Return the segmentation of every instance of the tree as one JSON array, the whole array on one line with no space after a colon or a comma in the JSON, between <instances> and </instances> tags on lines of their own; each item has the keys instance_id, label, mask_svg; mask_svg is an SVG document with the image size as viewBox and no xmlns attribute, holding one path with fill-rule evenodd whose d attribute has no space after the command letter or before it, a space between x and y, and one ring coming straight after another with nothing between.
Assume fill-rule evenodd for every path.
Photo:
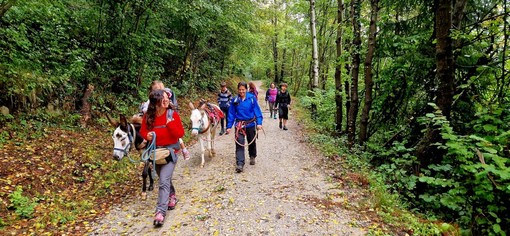
<instances>
[{"instance_id":1,"label":"tree","mask_svg":"<svg viewBox=\"0 0 510 236\"><path fill-rule=\"evenodd\" d=\"M319 66L318 65L318 56L317 37L315 19L315 0L310 0L310 25L312 37L312 60L311 81L312 83L311 90L314 91L318 88ZM317 106L314 101L313 103L312 101L311 113L313 118L316 114L317 110Z\"/></svg>"},{"instance_id":2,"label":"tree","mask_svg":"<svg viewBox=\"0 0 510 236\"><path fill-rule=\"evenodd\" d=\"M351 21L353 28L353 35L354 33L353 44L352 64L351 79L351 98L350 107L348 115L348 143L349 147L353 146L355 137L356 129L356 123L358 111L359 104L358 91L358 81L360 60L361 42L361 38L360 33L361 29L360 16L360 11L361 5L360 0L351 0Z\"/></svg>"},{"instance_id":3,"label":"tree","mask_svg":"<svg viewBox=\"0 0 510 236\"><path fill-rule=\"evenodd\" d=\"M342 90L342 65L341 61L342 55L342 41L343 15L344 7L343 0L338 0L337 3L338 4L337 9L337 33L336 46L335 83L335 102L336 106L335 125L335 130L337 135L342 132L343 108L342 95L343 97Z\"/></svg>"},{"instance_id":4,"label":"tree","mask_svg":"<svg viewBox=\"0 0 510 236\"><path fill-rule=\"evenodd\" d=\"M272 41L273 58L274 68L274 80L277 85L280 82L278 70L278 42L278 12L279 6L277 0L274 0L274 14L272 20L274 33Z\"/></svg>"},{"instance_id":5,"label":"tree","mask_svg":"<svg viewBox=\"0 0 510 236\"><path fill-rule=\"evenodd\" d=\"M367 131L368 127L369 119L369 115L372 105L372 97L373 83L372 61L376 46L376 37L377 31L376 27L377 23L377 19L379 8L378 4L380 0L371 0L371 13L369 30L368 45L368 51L365 60L364 64L365 74L365 93L364 106L362 110L359 139L360 144L363 145L363 143L367 141L368 137Z\"/></svg>"}]
</instances>

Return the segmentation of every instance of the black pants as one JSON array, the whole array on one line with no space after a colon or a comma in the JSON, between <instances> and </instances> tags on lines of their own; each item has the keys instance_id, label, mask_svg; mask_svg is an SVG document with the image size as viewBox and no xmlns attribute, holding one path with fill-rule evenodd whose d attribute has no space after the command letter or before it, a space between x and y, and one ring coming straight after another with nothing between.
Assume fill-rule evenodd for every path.
<instances>
[{"instance_id":1,"label":"black pants","mask_svg":"<svg viewBox=\"0 0 510 236\"><path fill-rule=\"evenodd\" d=\"M224 114L224 119L223 117L220 121L221 126L221 130L224 131L225 129L226 124L228 124L228 112L229 108L227 107L222 107L220 108L221 110Z\"/></svg>"},{"instance_id":2,"label":"black pants","mask_svg":"<svg viewBox=\"0 0 510 236\"><path fill-rule=\"evenodd\" d=\"M242 166L244 166L245 162L245 146L241 146L251 142L252 142L248 147L249 157L253 157L253 158L257 156L256 144L256 140L253 140L257 137L255 136L256 127L244 128L246 132L246 138L242 131L237 132L237 128L236 131L238 134L236 145L236 164ZM238 144L239 142L241 145Z\"/></svg>"}]
</instances>

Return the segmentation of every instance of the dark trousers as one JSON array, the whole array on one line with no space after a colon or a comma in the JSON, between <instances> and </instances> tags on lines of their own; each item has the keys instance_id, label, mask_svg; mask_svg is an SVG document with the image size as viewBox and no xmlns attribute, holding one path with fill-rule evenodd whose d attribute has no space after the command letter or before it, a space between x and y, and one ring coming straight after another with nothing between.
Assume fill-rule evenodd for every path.
<instances>
[{"instance_id":1,"label":"dark trousers","mask_svg":"<svg viewBox=\"0 0 510 236\"><path fill-rule=\"evenodd\" d=\"M220 121L221 126L221 130L224 131L225 129L225 127L228 122L228 112L229 108L227 107L222 107L220 108L221 110L224 114L224 119L223 117Z\"/></svg>"},{"instance_id":2,"label":"dark trousers","mask_svg":"<svg viewBox=\"0 0 510 236\"><path fill-rule=\"evenodd\" d=\"M256 138L255 134L256 127L244 128L246 132L246 138L242 131L238 132L236 129L236 133L238 133L237 139L236 146L236 164L242 166L244 166L245 162L245 147L243 146L246 142L248 143L252 142L248 147L249 157L251 157L255 158L257 155L256 144L256 140L253 140Z\"/></svg>"}]
</instances>

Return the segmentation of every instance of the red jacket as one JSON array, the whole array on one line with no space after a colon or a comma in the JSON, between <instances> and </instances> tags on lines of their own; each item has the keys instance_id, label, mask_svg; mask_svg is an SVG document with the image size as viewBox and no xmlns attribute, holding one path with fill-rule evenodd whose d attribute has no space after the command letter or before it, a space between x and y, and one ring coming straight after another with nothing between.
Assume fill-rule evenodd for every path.
<instances>
[{"instance_id":1,"label":"red jacket","mask_svg":"<svg viewBox=\"0 0 510 236\"><path fill-rule=\"evenodd\" d=\"M144 115L140 132L141 136L145 139L147 139L147 134L150 132L156 132L156 146L165 146L177 143L179 139L184 136L184 129L180 117L177 112L173 112L173 120L167 123L167 114L168 110L163 114L156 117L153 126L154 128L150 130L147 129L146 119L146 115Z\"/></svg>"}]
</instances>

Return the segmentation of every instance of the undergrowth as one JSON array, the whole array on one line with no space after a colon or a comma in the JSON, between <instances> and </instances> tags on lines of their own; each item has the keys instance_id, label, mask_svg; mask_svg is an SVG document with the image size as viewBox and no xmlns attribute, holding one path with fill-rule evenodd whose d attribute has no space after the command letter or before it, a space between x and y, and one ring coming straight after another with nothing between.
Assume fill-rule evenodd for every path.
<instances>
[{"instance_id":1,"label":"undergrowth","mask_svg":"<svg viewBox=\"0 0 510 236\"><path fill-rule=\"evenodd\" d=\"M438 223L432 219L426 219L426 217L408 210L408 206L402 201L397 193L392 193L386 184L385 179L382 174L378 173L370 163L373 154L364 151L359 147L355 147L348 151L346 138L342 137L333 137L329 122L325 125L318 121L313 121L310 117L309 112L304 112L302 106L294 107L298 111L293 113L307 131L308 138L308 142L312 143L314 147L318 148L323 155L324 160L338 174L342 176L346 182L357 182L353 177L366 179L368 183L368 187L362 184L351 184L348 188L356 188L356 190L368 193L359 195L365 196L357 200L357 203L353 203L348 207L353 207L356 212L365 212L376 219L370 219L375 222L381 221L383 224L374 224L378 227L368 227L368 231L369 235L391 235L398 234L421 235L454 235L458 234L455 227L447 223ZM394 169L397 175L399 170Z\"/></svg>"}]
</instances>

